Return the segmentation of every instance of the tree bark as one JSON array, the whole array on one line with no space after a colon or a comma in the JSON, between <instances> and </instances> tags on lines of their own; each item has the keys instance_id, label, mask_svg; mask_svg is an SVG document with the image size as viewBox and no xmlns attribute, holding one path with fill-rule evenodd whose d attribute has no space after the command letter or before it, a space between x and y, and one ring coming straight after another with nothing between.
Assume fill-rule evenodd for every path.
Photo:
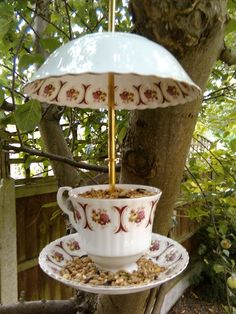
<instances>
[{"instance_id":1,"label":"tree bark","mask_svg":"<svg viewBox=\"0 0 236 314\"><path fill-rule=\"evenodd\" d=\"M121 183L134 183L151 185L159 187L163 192L161 199L157 207L154 224L154 231L167 235L170 228L171 219L176 198L179 192L182 175L192 136L200 108L201 100L174 107L162 109L139 111L134 112L131 116L129 128L124 145L121 176ZM133 12L136 32L162 44L174 54L193 80L204 90L212 68L223 47L224 27L226 19L226 0L198 0L194 1L186 0L181 1L169 0L137 0L130 3ZM137 295L119 296L101 296L97 312L100 314L104 313L144 313L145 305L148 301L149 293L145 292Z\"/></svg>"},{"instance_id":2,"label":"tree bark","mask_svg":"<svg viewBox=\"0 0 236 314\"><path fill-rule=\"evenodd\" d=\"M53 105L49 106L47 104L47 111L44 116L39 125L40 133L42 137L44 145L45 145L46 151L56 155L64 156L68 158L73 159L71 152L69 149L61 128L59 121L60 117L60 109ZM80 184L80 180L79 173L76 168L65 163L60 162L51 160L51 164L56 178L59 186L69 186L74 187Z\"/></svg>"}]
</instances>

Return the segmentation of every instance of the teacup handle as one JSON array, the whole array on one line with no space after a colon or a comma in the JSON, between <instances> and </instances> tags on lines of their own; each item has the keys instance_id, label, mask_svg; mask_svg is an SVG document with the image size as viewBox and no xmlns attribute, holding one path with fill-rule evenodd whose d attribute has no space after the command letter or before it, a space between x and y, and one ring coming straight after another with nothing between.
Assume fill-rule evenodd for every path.
<instances>
[{"instance_id":1,"label":"teacup handle","mask_svg":"<svg viewBox=\"0 0 236 314\"><path fill-rule=\"evenodd\" d=\"M72 187L66 186L62 187L60 187L57 193L57 202L59 206L62 210L62 211L68 215L70 223L71 223L74 228L78 231L78 226L74 218L74 214L72 210L69 209L69 207L71 203L69 199L69 198L64 195L64 192L68 192L67 193L72 189Z\"/></svg>"}]
</instances>

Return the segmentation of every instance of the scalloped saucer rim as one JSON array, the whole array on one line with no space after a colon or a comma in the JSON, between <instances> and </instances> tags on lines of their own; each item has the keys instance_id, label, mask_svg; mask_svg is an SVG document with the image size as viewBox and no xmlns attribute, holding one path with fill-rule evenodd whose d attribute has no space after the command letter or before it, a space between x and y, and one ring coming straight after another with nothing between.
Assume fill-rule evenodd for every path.
<instances>
[{"instance_id":1,"label":"scalloped saucer rim","mask_svg":"<svg viewBox=\"0 0 236 314\"><path fill-rule=\"evenodd\" d=\"M48 275L54 279L66 285L76 289L99 294L122 294L135 293L156 287L174 278L184 271L187 266L189 261L189 257L188 253L184 247L173 239L154 233L152 233L152 243L149 250L144 255L145 257L150 258L157 264L166 268L164 272L160 273L157 279L147 283L138 285L116 286L95 285L87 284L65 279L60 274L60 269L62 268L66 261L75 257L80 256L87 255L87 253L81 250L79 246L80 237L78 233L67 235L55 240L44 247L39 256L39 264L42 270Z\"/></svg>"}]
</instances>

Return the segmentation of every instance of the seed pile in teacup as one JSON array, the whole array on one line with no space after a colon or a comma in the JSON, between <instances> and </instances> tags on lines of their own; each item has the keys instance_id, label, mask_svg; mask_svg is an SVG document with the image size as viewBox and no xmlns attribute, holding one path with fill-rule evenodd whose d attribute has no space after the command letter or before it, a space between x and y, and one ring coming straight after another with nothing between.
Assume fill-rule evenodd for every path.
<instances>
[{"instance_id":1,"label":"seed pile in teacup","mask_svg":"<svg viewBox=\"0 0 236 314\"><path fill-rule=\"evenodd\" d=\"M79 194L79 196L87 198L107 199L119 199L138 198L142 198L140 197L155 195L156 193L141 188L133 189L129 189L115 188L114 190L104 189L106 190L101 189L95 190L97 189L92 189L83 193Z\"/></svg>"},{"instance_id":2,"label":"seed pile in teacup","mask_svg":"<svg viewBox=\"0 0 236 314\"><path fill-rule=\"evenodd\" d=\"M138 270L131 273L124 271L113 272L105 271L98 269L90 258L86 256L82 257L77 257L67 263L67 265L61 270L61 274L64 279L70 280L78 282L82 284L100 285L113 286L119 286L138 285L147 284L152 281L157 279L159 274L165 270L165 268L159 266L153 262L149 259L142 257L137 261Z\"/></svg>"}]
</instances>

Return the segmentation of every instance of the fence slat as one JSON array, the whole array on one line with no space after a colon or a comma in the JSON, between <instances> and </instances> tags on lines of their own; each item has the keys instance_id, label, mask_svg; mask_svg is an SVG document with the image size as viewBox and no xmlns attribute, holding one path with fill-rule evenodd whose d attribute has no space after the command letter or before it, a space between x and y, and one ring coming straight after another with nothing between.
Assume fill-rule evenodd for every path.
<instances>
[{"instance_id":1,"label":"fence slat","mask_svg":"<svg viewBox=\"0 0 236 314\"><path fill-rule=\"evenodd\" d=\"M17 286L17 264L16 241L16 218L15 199L15 195L14 180L9 178L2 178L0 184L0 288L0 299L2 304L8 304L17 302L18 297Z\"/></svg>"}]
</instances>

